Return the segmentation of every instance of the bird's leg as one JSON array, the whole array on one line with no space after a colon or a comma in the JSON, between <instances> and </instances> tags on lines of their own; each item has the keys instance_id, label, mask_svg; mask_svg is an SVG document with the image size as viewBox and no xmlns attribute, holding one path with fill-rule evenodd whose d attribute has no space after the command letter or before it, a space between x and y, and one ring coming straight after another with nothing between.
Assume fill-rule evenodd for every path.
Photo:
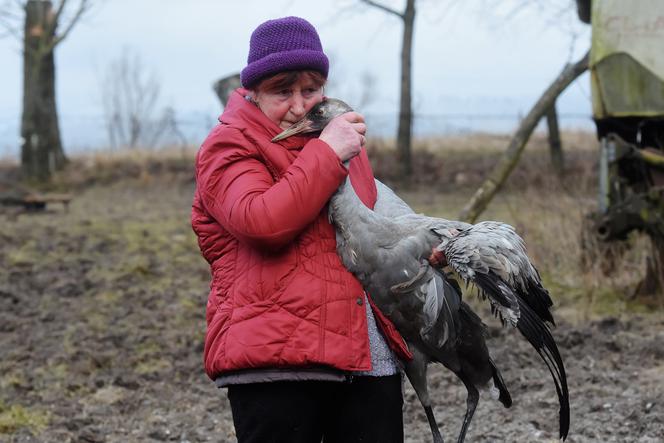
<instances>
[{"instance_id":1,"label":"bird's leg","mask_svg":"<svg viewBox=\"0 0 664 443\"><path fill-rule=\"evenodd\" d=\"M434 443L444 443L434 416L429 396L427 382L427 357L416 348L412 347L413 359L405 364L405 372L419 399L425 411L432 433Z\"/></svg>"},{"instance_id":2,"label":"bird's leg","mask_svg":"<svg viewBox=\"0 0 664 443\"><path fill-rule=\"evenodd\" d=\"M462 381L466 387L468 393L467 400L467 407L462 426L461 431L458 438L457 443L464 443L466 433L469 425L472 420L473 416L479 400L479 392L475 386L463 377L459 377Z\"/></svg>"},{"instance_id":3,"label":"bird's leg","mask_svg":"<svg viewBox=\"0 0 664 443\"><path fill-rule=\"evenodd\" d=\"M432 408L429 404L429 406L423 406L432 432L433 439L433 443L444 443L443 438L439 431L433 412Z\"/></svg>"}]
</instances>

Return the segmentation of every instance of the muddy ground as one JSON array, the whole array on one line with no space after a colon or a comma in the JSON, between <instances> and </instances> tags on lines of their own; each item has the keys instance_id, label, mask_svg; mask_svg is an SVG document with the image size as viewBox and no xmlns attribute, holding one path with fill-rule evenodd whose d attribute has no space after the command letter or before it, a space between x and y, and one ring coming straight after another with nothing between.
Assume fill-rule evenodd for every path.
<instances>
[{"instance_id":1,"label":"muddy ground","mask_svg":"<svg viewBox=\"0 0 664 443\"><path fill-rule=\"evenodd\" d=\"M14 214L10 209L0 209L0 442L235 442L229 406L224 391L217 390L202 370L202 350L208 269L198 253L188 222L189 206L194 184L188 179L155 180L146 177L132 182L93 187L78 192L67 213L57 206L42 214ZM558 312L559 326L554 332L568 369L572 414L569 442L664 442L664 320L660 314L625 315L589 319L575 315L573 305ZM554 386L544 365L518 333L492 324L489 345L515 401L509 410L484 395L466 439L471 442L521 441L551 441L557 439L558 409ZM461 425L466 394L459 382L441 367L431 368L430 380L436 415L448 441L454 441ZM410 386L406 383L404 415L407 442L429 441L430 435L425 416Z\"/></svg>"}]
</instances>

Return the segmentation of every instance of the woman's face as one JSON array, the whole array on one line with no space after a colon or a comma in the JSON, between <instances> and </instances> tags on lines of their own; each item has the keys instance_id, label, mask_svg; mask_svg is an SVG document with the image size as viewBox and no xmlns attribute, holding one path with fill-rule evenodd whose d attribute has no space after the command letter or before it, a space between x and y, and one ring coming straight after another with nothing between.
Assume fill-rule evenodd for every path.
<instances>
[{"instance_id":1,"label":"woman's face","mask_svg":"<svg viewBox=\"0 0 664 443\"><path fill-rule=\"evenodd\" d=\"M319 86L311 79L306 75L299 75L296 81L291 86L275 90L263 90L259 87L256 91L252 91L252 97L258 106L265 115L282 129L286 129L299 120L315 105L323 100L323 88Z\"/></svg>"}]
</instances>

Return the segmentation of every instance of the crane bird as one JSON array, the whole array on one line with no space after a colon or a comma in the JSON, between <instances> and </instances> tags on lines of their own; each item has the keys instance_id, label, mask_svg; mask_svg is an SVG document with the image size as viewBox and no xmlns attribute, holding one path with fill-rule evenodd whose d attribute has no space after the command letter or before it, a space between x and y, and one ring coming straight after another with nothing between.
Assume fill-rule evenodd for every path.
<instances>
[{"instance_id":1,"label":"crane bird","mask_svg":"<svg viewBox=\"0 0 664 443\"><path fill-rule=\"evenodd\" d=\"M433 413L426 378L428 364L434 362L442 363L462 381L468 392L466 412L458 439L462 443L479 400L479 390L485 388L494 393L505 407L509 407L512 401L501 375L490 356L485 341L486 327L481 320L461 298L460 287L442 271L444 266L452 267L465 283L477 286L482 297L490 302L492 311L503 323L517 328L544 361L552 376L559 401L559 432L562 439L566 439L569 429L569 397L564 364L547 324L555 325L551 312L552 302L547 290L542 286L540 276L526 255L524 243L512 227L504 223L485 221L474 225L416 214L409 206L385 185L376 180L378 197L373 211L365 206L356 194L349 180L345 180L330 200L329 216L336 229L337 250L345 266L357 277L383 314L390 318L406 341L414 359L404 363L404 369L425 411L435 443L443 441ZM321 131L331 119L352 109L340 100L328 98L313 108L298 122L275 137L274 142L295 134Z\"/></svg>"}]
</instances>

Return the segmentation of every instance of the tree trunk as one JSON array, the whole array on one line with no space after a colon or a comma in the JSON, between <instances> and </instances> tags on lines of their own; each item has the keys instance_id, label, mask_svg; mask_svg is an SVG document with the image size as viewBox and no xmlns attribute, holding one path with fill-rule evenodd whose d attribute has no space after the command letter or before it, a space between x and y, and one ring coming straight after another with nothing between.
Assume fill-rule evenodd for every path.
<instances>
[{"instance_id":1,"label":"tree trunk","mask_svg":"<svg viewBox=\"0 0 664 443\"><path fill-rule=\"evenodd\" d=\"M564 174L564 157L558 124L558 120L555 103L547 111L546 117L548 132L548 139L549 143L552 166L558 177L562 177Z\"/></svg>"},{"instance_id":2,"label":"tree trunk","mask_svg":"<svg viewBox=\"0 0 664 443\"><path fill-rule=\"evenodd\" d=\"M397 147L403 174L408 179L412 174L412 160L411 149L412 127L411 80L411 73L412 47L415 13L415 0L408 0L405 11L402 16L404 23L401 58L400 108L397 141Z\"/></svg>"},{"instance_id":3,"label":"tree trunk","mask_svg":"<svg viewBox=\"0 0 664 443\"><path fill-rule=\"evenodd\" d=\"M61 168L67 161L61 144L55 96L55 78L54 49L55 27L52 23L54 16L51 1L29 0L26 5L26 13L24 33L24 67L23 104L21 128L22 146L21 166L25 177L33 181L40 182L48 181L54 171Z\"/></svg>"},{"instance_id":4,"label":"tree trunk","mask_svg":"<svg viewBox=\"0 0 664 443\"><path fill-rule=\"evenodd\" d=\"M545 91L521 123L503 156L491 172L487 180L483 183L460 213L459 219L469 222L474 223L493 198L516 165L529 138L537 124L554 103L557 98L566 88L570 83L588 69L589 52L582 59L573 64L568 64L555 80Z\"/></svg>"}]
</instances>

